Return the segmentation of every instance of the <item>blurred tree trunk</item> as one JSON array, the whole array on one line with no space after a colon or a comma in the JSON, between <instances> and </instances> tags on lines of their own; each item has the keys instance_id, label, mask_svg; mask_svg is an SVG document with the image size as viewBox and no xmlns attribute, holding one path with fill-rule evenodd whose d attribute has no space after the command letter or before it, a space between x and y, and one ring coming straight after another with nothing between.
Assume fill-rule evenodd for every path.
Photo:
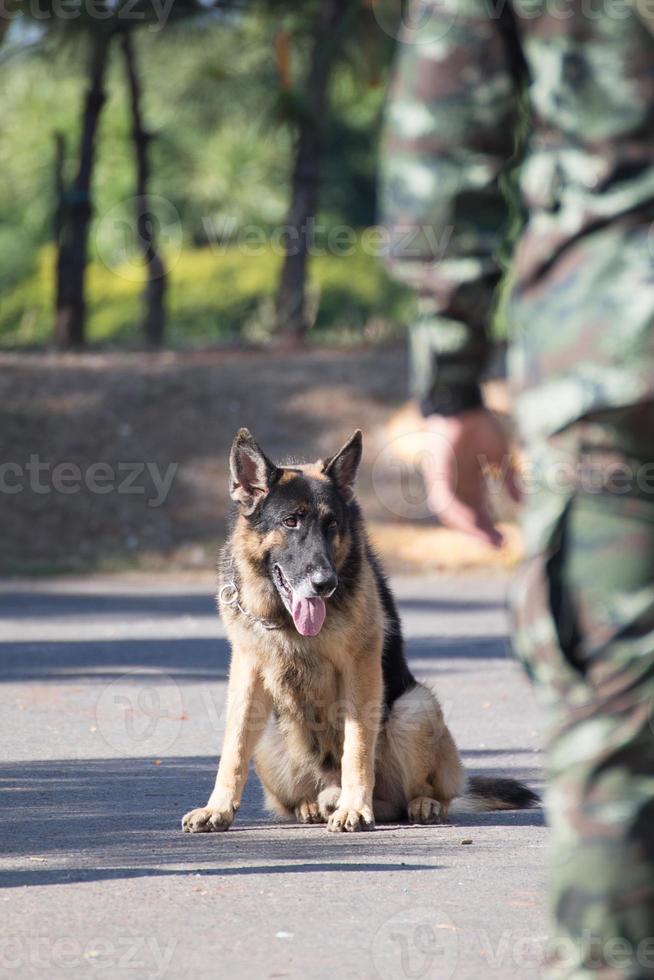
<instances>
[{"instance_id":1,"label":"blurred tree trunk","mask_svg":"<svg viewBox=\"0 0 654 980\"><path fill-rule=\"evenodd\" d=\"M297 127L294 165L291 180L291 202L286 221L286 252L283 263L276 301L276 318L278 334L291 346L300 346L310 325L307 320L306 287L309 248L318 205L321 161L324 145L329 103L329 84L339 45L338 41L346 15L353 5L352 0L319 0L312 32L309 65Z\"/></svg>"},{"instance_id":2,"label":"blurred tree trunk","mask_svg":"<svg viewBox=\"0 0 654 980\"><path fill-rule=\"evenodd\" d=\"M1 45L13 21L15 13L20 10L21 0L5 0L0 6L0 45Z\"/></svg>"},{"instance_id":3,"label":"blurred tree trunk","mask_svg":"<svg viewBox=\"0 0 654 980\"><path fill-rule=\"evenodd\" d=\"M150 176L149 151L150 135L145 128L143 119L141 86L133 41L130 33L126 32L121 39L128 83L132 121L132 136L135 154L137 177L135 208L137 243L143 255L147 272L147 279L143 297L144 308L142 326L146 343L154 347L162 346L165 330L165 308L166 270L156 244L156 220L151 210L148 197Z\"/></svg>"},{"instance_id":4,"label":"blurred tree trunk","mask_svg":"<svg viewBox=\"0 0 654 980\"><path fill-rule=\"evenodd\" d=\"M66 141L63 133L56 131L54 134L55 148L54 171L54 188L56 204L53 225L54 239L57 244L61 241L63 231L65 192L66 193L64 171L65 167Z\"/></svg>"},{"instance_id":5,"label":"blurred tree trunk","mask_svg":"<svg viewBox=\"0 0 654 980\"><path fill-rule=\"evenodd\" d=\"M55 341L58 346L78 348L84 346L86 313L85 296L85 280L89 228L92 215L91 186L96 154L96 137L102 109L106 100L105 87L106 68L111 35L104 31L92 39L87 90L84 101L77 173L71 186L63 189L57 208L58 244L56 283Z\"/></svg>"}]
</instances>

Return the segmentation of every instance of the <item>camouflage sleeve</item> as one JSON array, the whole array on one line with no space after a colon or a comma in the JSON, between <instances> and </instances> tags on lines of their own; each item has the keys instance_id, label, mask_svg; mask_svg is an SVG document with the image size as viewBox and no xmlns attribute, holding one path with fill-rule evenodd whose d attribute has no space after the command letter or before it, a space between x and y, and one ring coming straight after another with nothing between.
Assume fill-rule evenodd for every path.
<instances>
[{"instance_id":1,"label":"camouflage sleeve","mask_svg":"<svg viewBox=\"0 0 654 980\"><path fill-rule=\"evenodd\" d=\"M489 326L495 289L502 274L497 254L506 234L508 207L500 187L500 178L514 152L519 102L520 48L511 30L510 12L492 18L483 0L413 0L400 37L398 56L387 109L380 177L381 222L390 230L389 260L392 273L418 290L419 314L411 329L412 390L426 415L435 412L449 414L480 405L479 380L489 349Z\"/></svg>"}]
</instances>

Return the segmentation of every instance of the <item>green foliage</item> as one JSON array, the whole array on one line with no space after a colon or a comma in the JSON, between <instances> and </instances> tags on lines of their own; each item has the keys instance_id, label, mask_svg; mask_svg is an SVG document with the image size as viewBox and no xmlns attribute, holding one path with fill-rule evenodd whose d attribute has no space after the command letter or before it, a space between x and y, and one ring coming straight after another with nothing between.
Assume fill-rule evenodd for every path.
<instances>
[{"instance_id":1,"label":"green foliage","mask_svg":"<svg viewBox=\"0 0 654 980\"><path fill-rule=\"evenodd\" d=\"M165 197L177 211L188 242L199 243L211 238L211 227L240 227L253 223L269 230L283 221L287 210L293 134L289 123L288 96L280 92L275 68L273 40L276 26L271 20L243 18L233 23L180 23L159 34L145 29L137 35L143 79L145 121L154 136L152 147L152 193ZM70 50L49 47L31 54L15 55L0 68L0 85L5 95L3 116L0 122L0 161L4 178L0 185L0 227L20 231L23 253L50 240L54 204L53 183L54 131L63 132L67 143L67 176L71 174L76 156L85 62L83 49L71 59ZM374 186L376 174L376 138L382 103L382 89L370 88L360 66L345 65L339 70L333 84L335 114L323 167L323 210L326 221L361 226L374 222ZM102 116L94 184L96 220L134 192L134 167L129 142L129 118L121 59L113 54L108 80L108 101ZM294 48L291 66L296 81L304 70L302 52ZM113 243L105 238L100 244L104 252ZM11 270L2 262L2 279ZM5 256L0 240L0 260Z\"/></svg>"},{"instance_id":2,"label":"green foliage","mask_svg":"<svg viewBox=\"0 0 654 980\"><path fill-rule=\"evenodd\" d=\"M273 298L281 258L266 247L260 255L244 255L242 250L232 247L216 250L208 247L184 250L171 265L169 287L169 343L174 346L212 344L242 337L249 341L264 342L270 338ZM411 302L406 292L388 279L378 259L359 250L348 256L323 255L313 258L310 289L320 304L313 337L322 341L349 341L357 338L384 339L401 329L408 316ZM90 265L88 284L89 336L90 343L138 344L142 341L137 329L141 284L131 264L111 269L97 260ZM42 249L34 273L5 294L0 305L0 347L48 344L51 340L54 249Z\"/></svg>"},{"instance_id":3,"label":"green foliage","mask_svg":"<svg viewBox=\"0 0 654 980\"><path fill-rule=\"evenodd\" d=\"M163 231L161 238L165 255L167 232L182 239L182 255L172 271L169 293L169 341L175 345L225 339L240 333L247 339L265 339L271 331L272 303L279 260L269 250L262 258L245 257L232 247L220 256L215 251L251 226L266 236L286 220L293 147L293 120L301 90L310 17L294 12L274 17L272 0L268 16L206 15L168 25L162 32L144 26L136 35L142 72L145 123L153 134L151 190ZM43 43L0 62L0 86L4 93L0 143L0 345L42 343L51 339L53 290L54 134L59 130L66 138L65 178L70 181L76 162L87 53L83 30L66 37L63 30ZM101 120L93 185L94 214L89 245L89 341L139 344L139 285L130 269L118 270L137 251L125 235L130 223L135 180L123 66L116 46L110 60L107 102ZM332 84L334 113L323 163L322 211L318 219L323 235L335 225L361 229L375 221L376 142L384 89L371 85L365 45L354 35ZM402 318L403 293L391 284L374 260L358 253L350 258L326 257L311 261L311 292L316 310L316 328L322 336L343 336L374 321L391 324ZM283 23L292 34L291 91L279 90L273 37ZM375 56L375 72L389 62L386 48Z\"/></svg>"},{"instance_id":4,"label":"green foliage","mask_svg":"<svg viewBox=\"0 0 654 980\"><path fill-rule=\"evenodd\" d=\"M36 258L38 246L51 238L53 213L53 184L54 130L67 131L72 123L72 107L78 103L81 78L71 70L54 73L44 57L15 56L0 70L0 87L3 93L3 110L0 122L0 238L0 279L3 289L15 284L31 272Z\"/></svg>"}]
</instances>

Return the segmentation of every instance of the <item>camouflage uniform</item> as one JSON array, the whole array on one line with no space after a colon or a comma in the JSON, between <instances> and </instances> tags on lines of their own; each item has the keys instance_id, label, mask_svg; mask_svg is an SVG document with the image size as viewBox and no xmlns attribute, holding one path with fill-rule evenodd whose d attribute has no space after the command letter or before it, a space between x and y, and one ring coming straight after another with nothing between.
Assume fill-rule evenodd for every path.
<instances>
[{"instance_id":1,"label":"camouflage uniform","mask_svg":"<svg viewBox=\"0 0 654 980\"><path fill-rule=\"evenodd\" d=\"M551 896L556 926L551 969L556 977L654 978L654 455L654 84L654 39L649 11L617 0L509 0L431 0L414 4L404 36L389 105L382 169L383 222L392 230L391 264L396 274L418 289L421 314L412 330L413 387L425 413L463 410L479 404L479 380L489 349L488 330L511 216L505 193L510 168L521 158L519 179L526 220L514 252L507 305L512 333L510 364L516 418L534 475L522 514L528 561L515 590L515 649L535 679L550 716L548 803L554 838Z\"/></svg>"}]
</instances>

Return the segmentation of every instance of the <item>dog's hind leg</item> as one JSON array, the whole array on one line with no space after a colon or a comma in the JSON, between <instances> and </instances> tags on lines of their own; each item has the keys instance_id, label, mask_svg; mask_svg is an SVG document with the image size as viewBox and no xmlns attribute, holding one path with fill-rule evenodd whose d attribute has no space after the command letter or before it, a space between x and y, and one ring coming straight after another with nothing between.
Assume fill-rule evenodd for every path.
<instances>
[{"instance_id":1,"label":"dog's hind leg","mask_svg":"<svg viewBox=\"0 0 654 980\"><path fill-rule=\"evenodd\" d=\"M255 769L263 787L266 808L281 817L290 818L294 817L299 823L321 823L327 819L322 817L318 803L319 779L310 763L302 765L291 757L288 745L274 720L270 720L257 746L254 760Z\"/></svg>"},{"instance_id":2,"label":"dog's hind leg","mask_svg":"<svg viewBox=\"0 0 654 980\"><path fill-rule=\"evenodd\" d=\"M432 789L433 797L440 803L440 822L446 822L450 806L453 800L461 794L465 785L465 773L455 741L448 727L443 723L443 729L434 747L434 755L429 780Z\"/></svg>"},{"instance_id":3,"label":"dog's hind leg","mask_svg":"<svg viewBox=\"0 0 654 980\"><path fill-rule=\"evenodd\" d=\"M445 723L440 706L434 694L422 684L418 684L395 701L383 729L377 761L377 782L375 796L398 803L403 801L403 816L413 823L426 824L444 822L447 818L450 804L461 792L465 781L464 772L454 740Z\"/></svg>"},{"instance_id":4,"label":"dog's hind leg","mask_svg":"<svg viewBox=\"0 0 654 980\"><path fill-rule=\"evenodd\" d=\"M422 684L417 684L394 702L378 739L374 809L376 817L380 822L396 820L398 807L402 814L401 818L413 823L426 824L446 822L452 802L457 799L457 809L474 810L523 809L535 806L540 802L538 796L517 780L497 777L472 776L467 779L454 739L444 720L440 706L434 694Z\"/></svg>"}]
</instances>

